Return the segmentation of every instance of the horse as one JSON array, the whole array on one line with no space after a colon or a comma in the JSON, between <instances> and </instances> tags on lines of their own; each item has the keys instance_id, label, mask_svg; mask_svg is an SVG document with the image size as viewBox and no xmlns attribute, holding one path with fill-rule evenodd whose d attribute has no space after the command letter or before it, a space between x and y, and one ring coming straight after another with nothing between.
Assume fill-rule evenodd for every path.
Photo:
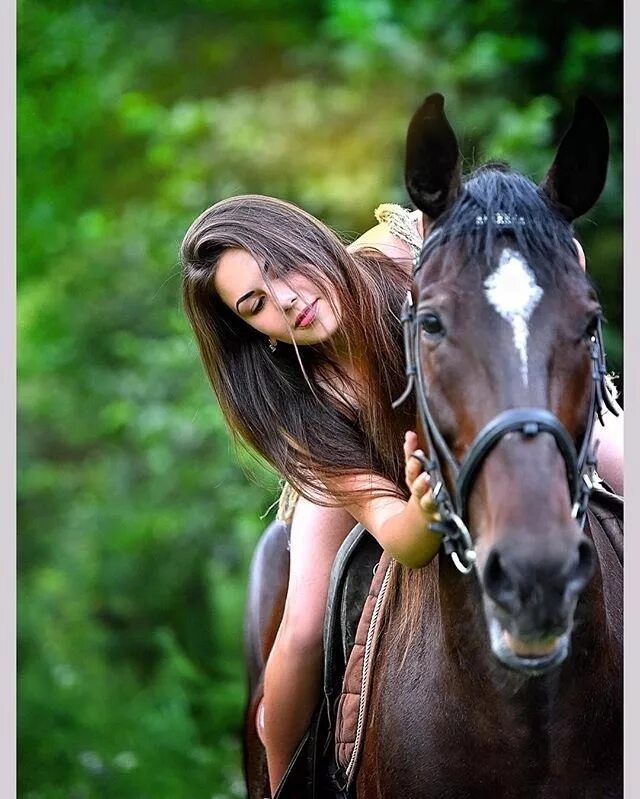
<instances>
[{"instance_id":1,"label":"horse","mask_svg":"<svg viewBox=\"0 0 640 799\"><path fill-rule=\"evenodd\" d=\"M591 442L595 415L616 406L607 395L601 327L602 310L593 285L579 263L571 223L594 205L605 184L609 146L607 123L593 102L581 97L547 175L539 186L501 161L485 164L463 179L457 138L444 113L444 97L430 95L412 117L407 136L405 175L408 194L424 216L427 233L403 313L409 382L405 397L415 387L419 439L439 514L443 543L437 559L422 569L394 567L375 664L359 769L353 785L357 797L397 799L496 799L602 799L622 796L622 527L609 531L586 508L598 495L595 450Z\"/></svg>"},{"instance_id":2,"label":"horse","mask_svg":"<svg viewBox=\"0 0 640 799\"><path fill-rule=\"evenodd\" d=\"M262 799L270 794L270 790L265 749L258 735L256 720L259 705L263 695L263 679L266 662L274 643L284 610L289 575L288 527L284 522L274 521L264 531L253 554L249 575L249 587L245 611L243 643L247 677L247 700L244 713L242 741L243 749L243 771L249 799Z\"/></svg>"},{"instance_id":3,"label":"horse","mask_svg":"<svg viewBox=\"0 0 640 799\"><path fill-rule=\"evenodd\" d=\"M482 166L463 181L457 138L446 119L442 95L430 95L414 115L407 136L405 176L408 194L424 216L427 234L403 313L409 383L401 401L415 388L419 439L438 509L443 542L439 557L423 569L393 568L371 683L369 707L358 764L350 784L336 785L335 795L363 798L547 799L621 797L622 709L622 542L616 501L594 518L595 453L592 445L593 419L605 408L616 413L606 387L600 308L593 286L579 264L570 223L594 205L607 179L608 139L606 123L594 104L581 97L549 172L540 187L499 161ZM287 586L288 562L286 525L275 522L266 530L253 558L245 624L245 648L250 690L244 721L244 761L249 799L269 794L265 753L256 733L255 717L262 690L262 672L281 618ZM324 784L317 795L330 796Z\"/></svg>"}]
</instances>

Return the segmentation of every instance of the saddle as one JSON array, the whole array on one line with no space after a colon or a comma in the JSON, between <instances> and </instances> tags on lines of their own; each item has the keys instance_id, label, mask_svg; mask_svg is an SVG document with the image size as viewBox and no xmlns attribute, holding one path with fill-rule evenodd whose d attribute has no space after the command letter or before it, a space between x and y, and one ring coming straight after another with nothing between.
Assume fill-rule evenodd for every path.
<instances>
[{"instance_id":1,"label":"saddle","mask_svg":"<svg viewBox=\"0 0 640 799\"><path fill-rule=\"evenodd\" d=\"M281 782L273 799L353 799L358 763L368 707L368 692L379 635L382 609L386 596L386 587L396 562L384 552L374 537L358 524L346 538L337 554L331 574L324 632L325 664L323 699ZM592 492L587 513L587 528L593 533L598 529L609 541L619 561L623 561L623 499L615 494L604 482Z\"/></svg>"}]
</instances>

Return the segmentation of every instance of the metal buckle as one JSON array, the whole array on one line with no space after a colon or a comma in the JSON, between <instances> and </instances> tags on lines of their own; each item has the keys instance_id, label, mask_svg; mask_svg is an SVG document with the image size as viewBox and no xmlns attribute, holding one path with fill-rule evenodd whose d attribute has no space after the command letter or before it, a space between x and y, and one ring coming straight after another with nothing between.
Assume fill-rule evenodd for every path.
<instances>
[{"instance_id":1,"label":"metal buckle","mask_svg":"<svg viewBox=\"0 0 640 799\"><path fill-rule=\"evenodd\" d=\"M459 571L464 574L468 574L474 567L476 560L476 553L473 547L473 541L468 529L460 517L455 512L451 511L448 515L448 521L452 521L456 528L456 533L450 535L449 539L454 547L450 553L449 553L454 564Z\"/></svg>"},{"instance_id":2,"label":"metal buckle","mask_svg":"<svg viewBox=\"0 0 640 799\"><path fill-rule=\"evenodd\" d=\"M589 500L593 487L592 473L583 472L579 492L579 498L574 502L571 513L571 517L576 520L579 524L583 525ZM594 468L591 464L589 471L592 472Z\"/></svg>"}]
</instances>

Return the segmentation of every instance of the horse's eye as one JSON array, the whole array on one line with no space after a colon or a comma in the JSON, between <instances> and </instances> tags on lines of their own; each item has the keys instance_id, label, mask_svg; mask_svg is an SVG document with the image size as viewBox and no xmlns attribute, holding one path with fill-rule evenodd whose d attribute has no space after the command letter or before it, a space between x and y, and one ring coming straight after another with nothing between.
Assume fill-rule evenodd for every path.
<instances>
[{"instance_id":1,"label":"horse's eye","mask_svg":"<svg viewBox=\"0 0 640 799\"><path fill-rule=\"evenodd\" d=\"M445 329L439 316L433 312L422 315L420 320L423 332L425 332L428 336L439 337L444 335Z\"/></svg>"},{"instance_id":2,"label":"horse's eye","mask_svg":"<svg viewBox=\"0 0 640 799\"><path fill-rule=\"evenodd\" d=\"M597 332L599 320L602 318L600 313L597 313L590 319L585 329L584 337L587 339L592 341Z\"/></svg>"}]
</instances>

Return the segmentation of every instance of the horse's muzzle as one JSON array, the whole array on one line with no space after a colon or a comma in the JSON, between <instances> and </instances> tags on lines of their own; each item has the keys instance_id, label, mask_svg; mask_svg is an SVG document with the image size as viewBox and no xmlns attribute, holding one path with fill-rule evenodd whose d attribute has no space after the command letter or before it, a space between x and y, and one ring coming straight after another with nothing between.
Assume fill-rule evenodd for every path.
<instances>
[{"instance_id":1,"label":"horse's muzzle","mask_svg":"<svg viewBox=\"0 0 640 799\"><path fill-rule=\"evenodd\" d=\"M493 653L503 664L520 671L538 674L558 666L568 655L574 613L578 598L593 574L595 563L593 547L586 537L580 536L569 549L550 557L509 557L507 553L494 547L489 554L483 569L482 579L485 596L485 610Z\"/></svg>"}]
</instances>

